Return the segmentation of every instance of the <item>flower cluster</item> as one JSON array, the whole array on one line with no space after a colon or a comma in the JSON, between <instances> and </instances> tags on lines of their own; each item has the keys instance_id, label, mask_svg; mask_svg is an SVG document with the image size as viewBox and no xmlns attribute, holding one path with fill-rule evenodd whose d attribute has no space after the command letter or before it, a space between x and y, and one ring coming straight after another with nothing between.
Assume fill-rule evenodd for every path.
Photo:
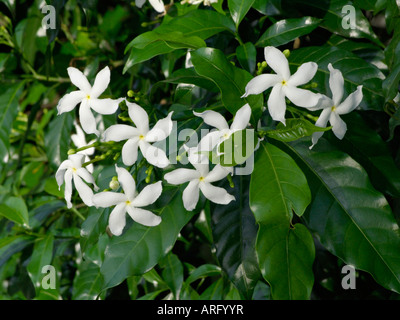
<instances>
[{"instance_id":1,"label":"flower cluster","mask_svg":"<svg viewBox=\"0 0 400 320\"><path fill-rule=\"evenodd\" d=\"M168 170L171 164L166 152L158 145L170 136L173 127L172 112L151 127L149 117L145 109L125 98L113 99L100 97L109 85L111 73L107 66L98 73L92 86L82 72L70 66L68 73L72 83L79 89L66 94L57 105L58 114L71 111L79 104L79 124L75 123L76 133L71 137L77 149L69 154L68 159L62 162L56 173L56 179L59 187L65 183L65 198L68 208L72 208L72 181L83 202L88 206L103 207L114 207L109 217L109 227L112 234L121 235L126 224L126 213L136 222L146 226L155 226L161 223L161 217L144 208L154 203L162 193L162 180L146 185L139 193L134 178L128 169L115 165L116 176L110 183L111 192L107 190L95 194L99 189L92 175L94 161L89 158L95 154L95 147L100 145L107 146L113 142L123 142L121 152L114 155L114 161L120 156L124 165L128 167L133 166L138 160L140 151L143 158L151 166ZM344 90L344 81L341 72L329 64L328 68L330 72L329 85L332 94L331 98L319 93L315 93L299 87L311 81L319 66L313 62L303 63L294 74L290 73L288 60L282 52L273 47L266 47L265 52L265 61L276 74L261 74L253 78L247 85L243 97L254 94L259 94L272 87L267 103L268 109L272 118L285 124L286 98L297 106L313 111L322 110L315 126L326 127L329 120L333 133L341 140L345 134L347 128L340 115L352 112L362 101L362 86L343 100ZM212 110L192 112L214 130L208 132L195 147L184 146L188 161L192 168L176 168L163 175L166 182L173 185L188 183L183 192L182 197L184 208L189 211L196 209L201 194L210 201L219 204L228 204L236 199L227 190L213 184L233 175L234 164L230 165L211 162L209 154L219 150L219 146L236 132L244 130L248 127L252 112L250 105L245 103L235 114L230 124L221 114ZM127 108L127 120L133 124L115 124L104 130L96 119L92 111L101 115L112 114L117 111L121 103ZM99 141L86 142L85 133L96 135ZM315 132L312 137L312 147L316 144L323 132ZM152 5L159 4L163 2L149 0ZM121 186L123 193L115 192ZM145 1L136 1L139 6Z\"/></svg>"},{"instance_id":2,"label":"flower cluster","mask_svg":"<svg viewBox=\"0 0 400 320\"><path fill-rule=\"evenodd\" d=\"M261 74L252 79L247 85L243 97L253 94L259 94L272 87L267 103L269 112L272 118L285 124L286 98L297 106L305 108L311 111L322 110L321 114L316 122L316 126L321 127L326 127L328 120L332 126L332 130L337 138L342 139L347 131L346 123L339 116L353 111L361 102L363 97L362 90L362 85L358 86L356 91L352 93L342 102L344 91L344 79L342 73L330 64L327 66L330 72L329 85L332 95L332 99L319 93L314 93L308 90L297 87L307 83L312 80L316 73L318 68L317 64L313 62L307 62L301 65L293 75L291 75L287 58L282 52L274 47L270 46L264 49L265 61L276 74ZM312 148L323 134L323 132L315 132L312 137Z\"/></svg>"}]
</instances>

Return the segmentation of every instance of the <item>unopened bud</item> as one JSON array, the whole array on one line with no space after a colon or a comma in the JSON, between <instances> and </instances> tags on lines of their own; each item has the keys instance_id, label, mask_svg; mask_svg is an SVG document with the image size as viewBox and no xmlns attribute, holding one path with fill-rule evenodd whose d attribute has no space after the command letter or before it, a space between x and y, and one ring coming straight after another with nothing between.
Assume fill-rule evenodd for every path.
<instances>
[{"instance_id":1,"label":"unopened bud","mask_svg":"<svg viewBox=\"0 0 400 320\"><path fill-rule=\"evenodd\" d=\"M290 55L290 50L289 49L285 49L283 52L283 53L287 59Z\"/></svg>"},{"instance_id":2,"label":"unopened bud","mask_svg":"<svg viewBox=\"0 0 400 320\"><path fill-rule=\"evenodd\" d=\"M311 88L317 88L318 87L318 83L314 82L311 83Z\"/></svg>"},{"instance_id":3,"label":"unopened bud","mask_svg":"<svg viewBox=\"0 0 400 320\"><path fill-rule=\"evenodd\" d=\"M128 98L129 97L133 97L134 95L134 94L133 90L129 90L127 93Z\"/></svg>"},{"instance_id":4,"label":"unopened bud","mask_svg":"<svg viewBox=\"0 0 400 320\"><path fill-rule=\"evenodd\" d=\"M76 152L76 150L74 149L69 149L67 153L69 155L75 154Z\"/></svg>"},{"instance_id":5,"label":"unopened bud","mask_svg":"<svg viewBox=\"0 0 400 320\"><path fill-rule=\"evenodd\" d=\"M111 190L117 190L119 187L119 182L114 180L112 180L111 182L110 180L109 187Z\"/></svg>"},{"instance_id":6,"label":"unopened bud","mask_svg":"<svg viewBox=\"0 0 400 320\"><path fill-rule=\"evenodd\" d=\"M268 65L266 61L264 61L261 63L261 67L263 68L266 68Z\"/></svg>"}]
</instances>

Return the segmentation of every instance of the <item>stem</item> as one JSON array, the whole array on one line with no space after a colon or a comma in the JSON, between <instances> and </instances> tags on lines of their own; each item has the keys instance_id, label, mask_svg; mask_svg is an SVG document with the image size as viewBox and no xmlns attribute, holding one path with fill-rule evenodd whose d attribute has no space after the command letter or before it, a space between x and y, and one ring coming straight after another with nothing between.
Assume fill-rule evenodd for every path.
<instances>
[{"instance_id":1,"label":"stem","mask_svg":"<svg viewBox=\"0 0 400 320\"><path fill-rule=\"evenodd\" d=\"M76 208L72 207L70 210L74 212L80 219L84 221L85 219L86 218L82 215L81 214Z\"/></svg>"},{"instance_id":2,"label":"stem","mask_svg":"<svg viewBox=\"0 0 400 320\"><path fill-rule=\"evenodd\" d=\"M84 150L97 147L99 144L98 142L94 142L93 144L82 147L79 148L75 150L76 153Z\"/></svg>"}]
</instances>

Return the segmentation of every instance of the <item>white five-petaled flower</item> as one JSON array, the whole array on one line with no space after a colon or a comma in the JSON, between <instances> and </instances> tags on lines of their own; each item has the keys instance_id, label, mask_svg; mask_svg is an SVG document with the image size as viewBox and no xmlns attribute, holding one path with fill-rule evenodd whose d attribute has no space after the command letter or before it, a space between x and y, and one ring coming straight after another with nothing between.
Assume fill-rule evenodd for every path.
<instances>
[{"instance_id":1,"label":"white five-petaled flower","mask_svg":"<svg viewBox=\"0 0 400 320\"><path fill-rule=\"evenodd\" d=\"M101 207L105 208L115 206L109 217L109 226L111 233L117 236L121 235L126 223L126 213L128 213L131 218L138 223L147 226L157 226L161 221L161 217L156 215L150 211L141 208L149 205L155 202L161 194L162 190L162 185L161 181L148 185L137 195L135 181L130 173L126 169L115 166L119 182L124 192L125 193L109 192L103 192L93 195L93 202L96 207Z\"/></svg>"},{"instance_id":2,"label":"white five-petaled flower","mask_svg":"<svg viewBox=\"0 0 400 320\"><path fill-rule=\"evenodd\" d=\"M82 147L85 147L94 143L97 140L92 140L88 143L86 142L86 138L84 133L82 129L77 123L75 120L74 124L76 131L76 133L71 135L71 138L74 144L78 149ZM86 162L90 161L90 156L94 154L96 148L92 147L87 149L83 150L77 152L77 154L83 154L84 156L84 162ZM94 168L93 164L89 164L86 168L91 173L93 173Z\"/></svg>"},{"instance_id":3,"label":"white five-petaled flower","mask_svg":"<svg viewBox=\"0 0 400 320\"><path fill-rule=\"evenodd\" d=\"M157 12L162 13L166 10L165 9L164 4L162 0L149 0L149 2L151 5ZM147 1L145 0L136 0L135 3L137 7L142 8L143 4Z\"/></svg>"},{"instance_id":4,"label":"white five-petaled flower","mask_svg":"<svg viewBox=\"0 0 400 320\"><path fill-rule=\"evenodd\" d=\"M190 4L195 5L202 3L203 3L203 5L207 6L211 6L212 3L216 3L219 1L217 0L185 0L181 1L181 4L185 4L186 3Z\"/></svg>"},{"instance_id":5,"label":"white five-petaled flower","mask_svg":"<svg viewBox=\"0 0 400 320\"><path fill-rule=\"evenodd\" d=\"M128 166L132 165L136 162L138 154L138 148L140 148L142 154L149 163L157 167L164 168L170 164L169 160L163 150L150 144L150 143L162 141L168 137L171 133L173 124L171 119L172 113L171 111L167 117L158 121L150 131L149 128L149 120L147 112L143 108L136 104L127 101L128 111L130 117L136 126L136 127L123 124L118 124L110 126L104 133L105 141L120 141L127 140L122 149L122 159L124 164Z\"/></svg>"},{"instance_id":6,"label":"white five-petaled flower","mask_svg":"<svg viewBox=\"0 0 400 320\"><path fill-rule=\"evenodd\" d=\"M205 136L201 139L197 147L194 147L199 151L211 151L214 147L218 145L222 142L230 137L233 133L237 131L244 130L247 126L250 120L251 114L251 109L248 103L243 106L236 113L231 126L229 126L226 120L222 115L217 112L210 110L205 111L201 113L193 112L196 116L203 118L204 122L209 125L217 129L210 132Z\"/></svg>"},{"instance_id":7,"label":"white five-petaled flower","mask_svg":"<svg viewBox=\"0 0 400 320\"><path fill-rule=\"evenodd\" d=\"M62 162L59 167L56 173L56 180L60 190L61 185L65 182L65 190L64 194L68 209L72 207L71 199L72 193L72 179L82 201L87 205L92 206L93 204L92 200L93 194L92 189L86 184L82 180L82 179L89 183L94 185L95 190L99 190L98 189L93 177L87 169L82 166L84 158L84 154L72 154L74 155L69 155L68 159Z\"/></svg>"},{"instance_id":8,"label":"white five-petaled flower","mask_svg":"<svg viewBox=\"0 0 400 320\"><path fill-rule=\"evenodd\" d=\"M57 107L58 111L58 114L71 111L80 103L79 114L80 122L83 129L86 133L99 135L99 132L96 127L96 121L91 109L101 114L111 114L116 112L119 104L123 99L112 99L108 98L104 99L97 99L106 89L110 81L110 70L107 66L99 72L96 76L93 86L91 86L85 75L79 70L73 67L69 67L67 70L72 83L79 88L79 90L70 92L61 98Z\"/></svg>"},{"instance_id":9,"label":"white five-petaled flower","mask_svg":"<svg viewBox=\"0 0 400 320\"><path fill-rule=\"evenodd\" d=\"M354 110L361 102L363 98L362 85L358 86L356 91L352 93L342 102L344 91L344 79L342 74L338 69L334 69L332 65L329 63L328 68L330 72L329 85L332 95L332 99L324 95L323 98L318 105L313 110L323 109L315 125L319 127L326 127L328 121L332 126L332 130L337 138L342 140L347 130L347 125L340 117L340 115L346 114ZM323 132L315 132L312 136L312 145L310 149L316 144L318 140L323 134Z\"/></svg>"},{"instance_id":10,"label":"white five-petaled flower","mask_svg":"<svg viewBox=\"0 0 400 320\"><path fill-rule=\"evenodd\" d=\"M307 108L314 107L319 102L321 95L297 87L305 84L313 78L319 66L314 62L307 62L301 65L295 73L291 76L288 60L282 52L274 47L270 46L265 48L264 52L266 62L276 74L262 74L255 77L246 85L245 94L241 97L246 97L253 94L259 94L271 87L273 87L267 102L269 112L273 120L281 122L285 124L286 103L285 96L293 103L298 106Z\"/></svg>"},{"instance_id":11,"label":"white five-petaled flower","mask_svg":"<svg viewBox=\"0 0 400 320\"><path fill-rule=\"evenodd\" d=\"M227 204L236 199L223 188L214 186L211 183L224 179L230 171L220 165L217 165L209 172L209 164L204 155L200 155L206 159L191 161L190 151L189 154L189 160L195 169L179 168L167 173L164 177L167 182L171 184L177 185L189 182L189 183L183 192L183 203L186 210L191 211L195 208L199 198L200 189L206 198L215 203L220 204Z\"/></svg>"}]
</instances>

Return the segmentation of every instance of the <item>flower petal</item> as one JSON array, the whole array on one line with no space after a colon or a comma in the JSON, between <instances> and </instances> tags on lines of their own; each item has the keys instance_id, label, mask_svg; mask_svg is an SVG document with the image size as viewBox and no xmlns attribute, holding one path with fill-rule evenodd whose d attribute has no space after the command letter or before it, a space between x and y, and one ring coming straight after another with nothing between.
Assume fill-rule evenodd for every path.
<instances>
[{"instance_id":1,"label":"flower petal","mask_svg":"<svg viewBox=\"0 0 400 320\"><path fill-rule=\"evenodd\" d=\"M223 140L222 138L223 132L219 130L213 130L207 134L202 138L197 146L192 150L197 149L197 151L209 151L213 150L215 146L216 146Z\"/></svg>"},{"instance_id":2,"label":"flower petal","mask_svg":"<svg viewBox=\"0 0 400 320\"><path fill-rule=\"evenodd\" d=\"M78 103L80 103L86 96L84 92L82 91L72 91L61 98L57 106L58 114L59 115L65 112L68 112L74 109Z\"/></svg>"},{"instance_id":3,"label":"flower petal","mask_svg":"<svg viewBox=\"0 0 400 320\"><path fill-rule=\"evenodd\" d=\"M332 97L333 103L336 107L340 103L343 97L344 89L344 79L342 74L338 69L334 69L331 63L329 63L328 68L330 72L329 83L330 89L332 93Z\"/></svg>"},{"instance_id":4,"label":"flower petal","mask_svg":"<svg viewBox=\"0 0 400 320\"><path fill-rule=\"evenodd\" d=\"M183 199L183 203L186 210L191 211L195 208L199 199L199 180L193 180L189 182L188 186L184 189L182 199Z\"/></svg>"},{"instance_id":5,"label":"flower petal","mask_svg":"<svg viewBox=\"0 0 400 320\"><path fill-rule=\"evenodd\" d=\"M165 151L160 148L154 146L145 141L141 140L139 142L139 146L143 156L144 156L149 163L155 166L160 168L164 168L168 166L170 163L169 159L167 157Z\"/></svg>"},{"instance_id":6,"label":"flower petal","mask_svg":"<svg viewBox=\"0 0 400 320\"><path fill-rule=\"evenodd\" d=\"M316 126L324 128L327 126L327 123L330 117L331 112L331 108L325 108L321 113L318 119L315 124ZM312 149L324 132L314 132L312 135L312 145L308 148L311 149Z\"/></svg>"},{"instance_id":7,"label":"flower petal","mask_svg":"<svg viewBox=\"0 0 400 320\"><path fill-rule=\"evenodd\" d=\"M55 175L57 183L59 187L60 188L64 181L64 177L65 171L69 168L73 166L72 161L68 159L66 160L64 160L60 165Z\"/></svg>"},{"instance_id":8,"label":"flower petal","mask_svg":"<svg viewBox=\"0 0 400 320\"><path fill-rule=\"evenodd\" d=\"M133 137L135 138L129 139L127 140L122 149L122 158L123 162L126 166L130 166L134 164L136 162L138 155L138 146L139 138L137 137Z\"/></svg>"},{"instance_id":9,"label":"flower petal","mask_svg":"<svg viewBox=\"0 0 400 320\"><path fill-rule=\"evenodd\" d=\"M135 103L131 103L127 101L126 103L128 107L128 112L130 117L134 123L135 125L139 130L141 134L146 134L149 130L149 120L147 112L140 106Z\"/></svg>"},{"instance_id":10,"label":"flower petal","mask_svg":"<svg viewBox=\"0 0 400 320\"><path fill-rule=\"evenodd\" d=\"M340 117L337 113L338 112L331 112L331 114L329 120L329 121L332 126L332 130L335 135L338 139L343 139L344 136L347 130L347 126L346 124Z\"/></svg>"},{"instance_id":11,"label":"flower petal","mask_svg":"<svg viewBox=\"0 0 400 320\"><path fill-rule=\"evenodd\" d=\"M284 54L278 49L274 47L270 46L269 46L264 49L264 51L265 59L268 65L279 75L284 79L282 80L289 80L290 76L290 72L289 65L288 61Z\"/></svg>"},{"instance_id":12,"label":"flower petal","mask_svg":"<svg viewBox=\"0 0 400 320\"><path fill-rule=\"evenodd\" d=\"M136 187L135 181L131 174L124 168L115 165L116 170L118 178L118 182L119 182L128 200L133 200L135 195Z\"/></svg>"},{"instance_id":13,"label":"flower petal","mask_svg":"<svg viewBox=\"0 0 400 320\"><path fill-rule=\"evenodd\" d=\"M107 115L115 113L117 110L120 102L124 100L123 98L115 99L105 98L107 99L100 99L92 98L90 99L89 100L89 106L98 113L100 114Z\"/></svg>"},{"instance_id":14,"label":"flower petal","mask_svg":"<svg viewBox=\"0 0 400 320\"><path fill-rule=\"evenodd\" d=\"M73 173L72 175L72 170L68 170L65 172L64 179L65 185L64 192L64 196L67 203L67 207L70 209L72 206L71 200L72 192L72 179Z\"/></svg>"},{"instance_id":15,"label":"flower petal","mask_svg":"<svg viewBox=\"0 0 400 320\"><path fill-rule=\"evenodd\" d=\"M111 126L105 130L104 135L104 140L107 141L121 141L133 138L134 137L138 137L140 134L138 129L132 126L123 124L117 124Z\"/></svg>"},{"instance_id":16,"label":"flower petal","mask_svg":"<svg viewBox=\"0 0 400 320\"><path fill-rule=\"evenodd\" d=\"M110 76L111 76L109 67L107 66L97 73L93 86L90 93L91 98L94 99L98 98L106 89L108 87L110 80Z\"/></svg>"},{"instance_id":17,"label":"flower petal","mask_svg":"<svg viewBox=\"0 0 400 320\"><path fill-rule=\"evenodd\" d=\"M239 130L244 130L247 126L250 120L251 114L251 109L249 105L250 104L246 104L240 108L236 113L233 121L230 127L230 129L234 131Z\"/></svg>"},{"instance_id":18,"label":"flower petal","mask_svg":"<svg viewBox=\"0 0 400 320\"><path fill-rule=\"evenodd\" d=\"M212 110L208 110L201 113L193 112L196 116L203 118L204 122L210 126L217 128L219 130L228 129L229 127L227 122L223 116L217 112L216 112Z\"/></svg>"},{"instance_id":19,"label":"flower petal","mask_svg":"<svg viewBox=\"0 0 400 320\"><path fill-rule=\"evenodd\" d=\"M188 151L188 159L189 161L195 168L200 174L201 176L205 177L209 172L209 161L208 156L202 153L199 153L202 151L195 148L190 148Z\"/></svg>"},{"instance_id":20,"label":"flower petal","mask_svg":"<svg viewBox=\"0 0 400 320\"><path fill-rule=\"evenodd\" d=\"M81 177L76 174L73 174L73 178L75 187L77 190L83 202L88 206L93 206L93 202L92 200L93 196L93 192L91 188L86 184L82 181Z\"/></svg>"},{"instance_id":21,"label":"flower petal","mask_svg":"<svg viewBox=\"0 0 400 320\"><path fill-rule=\"evenodd\" d=\"M73 67L69 67L68 69L67 67L67 71L72 83L87 95L90 95L91 87L91 86L85 75L78 69Z\"/></svg>"},{"instance_id":22,"label":"flower petal","mask_svg":"<svg viewBox=\"0 0 400 320\"><path fill-rule=\"evenodd\" d=\"M170 112L167 117L158 121L151 130L147 133L145 138L147 142L152 142L161 141L168 137L172 131L173 123L171 119L172 113L174 112Z\"/></svg>"},{"instance_id":23,"label":"flower petal","mask_svg":"<svg viewBox=\"0 0 400 320\"><path fill-rule=\"evenodd\" d=\"M285 124L286 103L285 99L285 95L280 84L274 86L268 99L268 109L271 116L273 120L278 121L279 121Z\"/></svg>"},{"instance_id":24,"label":"flower petal","mask_svg":"<svg viewBox=\"0 0 400 320\"><path fill-rule=\"evenodd\" d=\"M95 207L107 208L121 203L125 203L127 200L126 194L114 192L110 192L106 191L108 192L101 192L94 195L92 199L93 203Z\"/></svg>"},{"instance_id":25,"label":"flower petal","mask_svg":"<svg viewBox=\"0 0 400 320\"><path fill-rule=\"evenodd\" d=\"M229 173L229 169L220 165L216 165L208 174L205 178L204 181L210 183L221 180L226 177Z\"/></svg>"},{"instance_id":26,"label":"flower petal","mask_svg":"<svg viewBox=\"0 0 400 320\"><path fill-rule=\"evenodd\" d=\"M200 178L200 173L196 170L184 168L178 168L164 175L164 179L170 184L177 185L182 184L189 181Z\"/></svg>"},{"instance_id":27,"label":"flower petal","mask_svg":"<svg viewBox=\"0 0 400 320\"><path fill-rule=\"evenodd\" d=\"M249 95L256 95L261 93L273 86L282 81L282 77L278 75L274 74L262 74L255 77L247 83L246 87L245 88L245 93L242 97L246 97Z\"/></svg>"},{"instance_id":28,"label":"flower petal","mask_svg":"<svg viewBox=\"0 0 400 320\"><path fill-rule=\"evenodd\" d=\"M317 71L318 67L318 65L314 62L306 62L301 65L297 70L290 78L288 81L288 84L295 87L308 83L314 76Z\"/></svg>"},{"instance_id":29,"label":"flower petal","mask_svg":"<svg viewBox=\"0 0 400 320\"><path fill-rule=\"evenodd\" d=\"M135 207L144 207L149 205L155 202L160 196L162 192L162 183L163 182L159 181L158 182L148 185L138 194L132 202L132 206Z\"/></svg>"},{"instance_id":30,"label":"flower petal","mask_svg":"<svg viewBox=\"0 0 400 320\"><path fill-rule=\"evenodd\" d=\"M139 8L141 8L145 2L147 0L135 0L135 5Z\"/></svg>"},{"instance_id":31,"label":"flower petal","mask_svg":"<svg viewBox=\"0 0 400 320\"><path fill-rule=\"evenodd\" d=\"M98 190L98 186L97 186L93 177L90 173L86 168L78 168L76 172L77 175L83 179L88 183L89 183L93 184L96 191Z\"/></svg>"},{"instance_id":32,"label":"flower petal","mask_svg":"<svg viewBox=\"0 0 400 320\"><path fill-rule=\"evenodd\" d=\"M93 134L99 135L99 132L96 127L96 121L94 115L93 115L89 106L87 102L87 99L86 99L82 101L82 102L79 109L79 116L81 125L83 130L88 134L90 134L95 133Z\"/></svg>"},{"instance_id":33,"label":"flower petal","mask_svg":"<svg viewBox=\"0 0 400 320\"><path fill-rule=\"evenodd\" d=\"M283 90L288 99L293 103L298 106L307 108L309 107L313 107L317 106L317 105L322 98L321 94L314 93L310 91L305 89L301 89L296 87L287 85L283 87Z\"/></svg>"},{"instance_id":34,"label":"flower petal","mask_svg":"<svg viewBox=\"0 0 400 320\"><path fill-rule=\"evenodd\" d=\"M77 169L82 167L83 162L85 157L83 154L73 154L68 156L68 159L71 160L71 161L73 168Z\"/></svg>"},{"instance_id":35,"label":"flower petal","mask_svg":"<svg viewBox=\"0 0 400 320\"><path fill-rule=\"evenodd\" d=\"M131 206L127 206L127 211L131 218L136 222L145 226L150 226L148 227L156 226L161 223L161 217L156 215L150 211L144 209L138 208Z\"/></svg>"},{"instance_id":36,"label":"flower petal","mask_svg":"<svg viewBox=\"0 0 400 320\"><path fill-rule=\"evenodd\" d=\"M162 0L149 0L150 3L155 10L160 13L163 13L165 10L164 4Z\"/></svg>"},{"instance_id":37,"label":"flower petal","mask_svg":"<svg viewBox=\"0 0 400 320\"><path fill-rule=\"evenodd\" d=\"M235 197L231 195L224 189L223 188L214 186L207 182L204 182L200 183L200 189L205 197L211 201L218 204L227 204L231 202L233 200L235 200Z\"/></svg>"},{"instance_id":38,"label":"flower petal","mask_svg":"<svg viewBox=\"0 0 400 320\"><path fill-rule=\"evenodd\" d=\"M124 228L126 224L126 219L125 215L126 211L126 204L124 203L120 203L122 204L119 204L114 208L110 214L109 219L109 226L110 230L113 235L117 236L121 235Z\"/></svg>"},{"instance_id":39,"label":"flower petal","mask_svg":"<svg viewBox=\"0 0 400 320\"><path fill-rule=\"evenodd\" d=\"M363 98L362 87L362 85L361 85L357 87L357 90L352 93L338 106L337 105L336 111L339 115L346 114L352 111L357 107L358 107L361 102Z\"/></svg>"}]
</instances>

